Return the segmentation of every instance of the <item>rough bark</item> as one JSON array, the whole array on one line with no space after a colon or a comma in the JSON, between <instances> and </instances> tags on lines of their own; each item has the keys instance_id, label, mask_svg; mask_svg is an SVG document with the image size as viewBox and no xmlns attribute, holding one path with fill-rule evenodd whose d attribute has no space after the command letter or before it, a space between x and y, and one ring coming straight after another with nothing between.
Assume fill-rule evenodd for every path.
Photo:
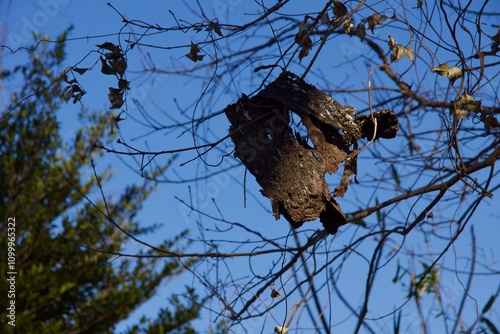
<instances>
[{"instance_id":1,"label":"rough bark","mask_svg":"<svg viewBox=\"0 0 500 334\"><path fill-rule=\"evenodd\" d=\"M357 161L354 153L358 148L357 141L362 138L372 139L374 127L371 116L363 115L354 117L354 107L343 106L334 99L308 84L293 73L285 71L274 81L252 98L243 95L236 103L228 106L224 111L231 124L230 131L235 147L235 154L255 177L262 189L262 194L270 199L274 215L277 220L282 214L294 228L300 227L304 222L314 220L319 217L326 230L331 233L336 233L339 227L346 223L346 217L333 197L325 180L325 173L336 173L340 165L344 162L344 170L341 184L335 188L334 196L343 196L350 181L350 176L357 173ZM397 118L391 110L384 110L373 113L377 120L377 133L375 138L394 138L398 129ZM301 119L307 129L314 148L310 148L298 138L294 138L290 124L290 112L296 113Z\"/></svg>"}]
</instances>

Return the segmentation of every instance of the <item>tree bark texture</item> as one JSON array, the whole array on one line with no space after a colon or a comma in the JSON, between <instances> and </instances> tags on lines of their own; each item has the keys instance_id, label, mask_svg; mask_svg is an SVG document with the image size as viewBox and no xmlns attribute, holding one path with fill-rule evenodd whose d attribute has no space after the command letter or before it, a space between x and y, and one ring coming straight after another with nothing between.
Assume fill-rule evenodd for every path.
<instances>
[{"instance_id":1,"label":"tree bark texture","mask_svg":"<svg viewBox=\"0 0 500 334\"><path fill-rule=\"evenodd\" d=\"M354 116L354 108L350 106L343 106L331 97L323 93L291 72L284 71L277 79L251 98L244 95L235 103L226 107L225 113L231 124L230 134L235 146L235 156L240 159L262 188L261 193L270 199L273 213L277 220L282 214L294 228L300 227L304 222L319 218L326 230L333 234L346 222L346 217L332 195L324 175L337 172L340 165L344 162L344 170L340 184L333 192L333 196L343 196L351 179L351 175L357 174L357 164L356 153L359 139L364 138L372 140L374 125L371 115ZM382 110L372 114L377 120L377 132L375 138L394 138L398 130L397 118L391 110ZM297 114L307 129L313 148L309 147L305 141L294 135L290 123L290 112Z\"/></svg>"}]
</instances>

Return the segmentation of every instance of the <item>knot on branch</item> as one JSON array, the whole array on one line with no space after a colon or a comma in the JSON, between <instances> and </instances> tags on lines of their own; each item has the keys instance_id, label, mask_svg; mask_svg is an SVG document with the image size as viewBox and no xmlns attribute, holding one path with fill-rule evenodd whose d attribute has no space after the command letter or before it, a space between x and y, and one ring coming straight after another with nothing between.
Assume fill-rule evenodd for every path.
<instances>
[{"instance_id":1,"label":"knot on branch","mask_svg":"<svg viewBox=\"0 0 500 334\"><path fill-rule=\"evenodd\" d=\"M270 199L273 213L277 220L282 214L294 228L300 227L304 222L319 218L327 231L333 234L346 222L346 217L333 196L344 196L350 181L350 176L357 173L357 159L355 153L358 149L358 140L362 138L373 139L374 126L371 116L367 115L354 116L355 109L350 106L343 106L331 97L323 93L291 72L284 71L277 79L251 98L244 95L235 103L226 107L225 113L231 124L230 134L235 146L235 156L240 159L262 188L261 193ZM391 110L382 110L374 113L377 123L377 131L375 138L394 138L398 130L397 118ZM290 122L290 111L300 117L307 130L314 147L310 147L300 138L294 137ZM343 162L344 169L341 181L332 194L325 179L325 173L334 174Z\"/></svg>"}]
</instances>

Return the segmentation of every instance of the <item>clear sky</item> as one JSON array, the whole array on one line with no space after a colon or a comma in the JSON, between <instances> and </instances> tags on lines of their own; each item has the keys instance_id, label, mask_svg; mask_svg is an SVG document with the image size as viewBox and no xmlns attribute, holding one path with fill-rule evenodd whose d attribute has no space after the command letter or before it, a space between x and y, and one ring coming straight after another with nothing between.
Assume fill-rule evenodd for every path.
<instances>
[{"instance_id":1,"label":"clear sky","mask_svg":"<svg viewBox=\"0 0 500 334\"><path fill-rule=\"evenodd\" d=\"M192 237L196 239L202 236L224 240L219 247L225 252L249 250L254 247L250 243L240 249L232 242L253 239L242 228L235 228L218 236L199 227L227 229L227 225L190 212L179 200L188 202L192 199L197 208L211 215L242 224L276 237L288 235L289 226L284 218L278 221L272 217L268 200L260 195L258 185L250 174L246 175L247 202L244 208L244 170L241 166L191 184L176 181L198 177L236 165L237 161L229 156L221 161L222 155L231 152L231 144L228 140L206 158L208 163L219 166L210 167L199 160L180 166L196 156L194 151L179 155L167 173L170 182L162 183L137 216L143 225L162 223L163 227L156 233L143 238L147 243L155 244L187 228L193 231ZM184 56L189 49L175 47L205 40L204 34L191 32L178 32L151 37L148 41L171 49L139 48L128 54L128 80L132 81L128 100L137 99L151 117L163 123L169 123L169 117L188 122L192 115L200 116L220 111L229 103L233 103L241 93L251 93L260 82L222 79L216 95L198 106L194 104L207 84L206 79L148 74L141 71L144 66L154 67L167 71L175 71L192 65ZM31 30L46 34L53 38L72 24L66 67L72 66L84 59L77 67L91 67L98 57L88 53L98 44L117 41L116 33L123 25L118 14L103 1L80 2L65 0L46 0L32 1L0 1L1 28L9 30L3 43L15 50L31 44ZM146 135L148 130L133 120L141 118L137 106L128 102L127 111L128 119L120 123L119 137L126 142L140 148L154 150L169 150L193 145L191 132L179 127ZM169 10L175 13L177 19L195 22L193 14L178 1L116 1L113 5L129 19L137 19L167 27L176 25ZM215 261L208 260L197 268L198 273L207 272L213 281L219 274L221 282L226 282L227 271L238 279L238 286L228 288L225 297L230 299L231 290L246 289L256 280L249 277L265 273L280 257L265 257L228 260L220 268L210 269ZM498 198L484 201L472 223L478 244L482 245L487 259L496 258L500 255L497 239L500 234ZM184 285L195 286L202 296L205 291L197 278L185 273L178 279L164 283L156 296L137 310L131 318L117 326L120 331L143 314L155 316L159 307L165 307L165 298L181 290ZM390 282L394 278L396 262L382 271L372 298L381 300L378 309L373 310L372 317L381 316L398 307L408 291ZM114 84L114 78L102 76L98 65L92 72L78 78L87 91L82 101L86 108L108 112L107 88ZM366 260L361 256L349 258L344 268L336 268L342 275L337 283L351 300L358 302L363 296L366 273ZM107 196L117 197L125 182L142 182L135 161L128 157L119 158L109 154L96 165L103 170L109 162L114 168L116 177L104 189ZM255 11L253 3L240 0L214 0L204 7L208 17L228 18L231 23L238 24L249 21ZM76 116L81 106L70 103L61 110L62 134L69 140L81 124ZM213 141L226 134L229 124L223 114L211 120L209 125L200 127L197 134ZM289 304L274 309L268 317L257 321L249 332L271 332L277 324L272 317L283 321L285 309L298 300L290 297ZM354 226L346 226L333 238L321 245L329 250L338 249L365 232ZM478 276L472 291L480 309L496 287L492 278ZM454 259L470 252L470 238L465 237L456 243L455 248L444 260L447 268L455 268ZM442 283L457 299L463 288L454 272L443 273ZM1 67L8 68L20 63L27 53L21 49L13 54L3 48ZM357 209L356 199L363 196L364 189L353 187L341 203L347 212ZM353 318L347 310L338 310L332 323L342 332L344 319L346 328L351 329ZM442 246L436 238L430 246L418 236L407 240L417 252L426 252L427 247L438 250ZM311 9L296 1L290 7L297 13L320 10L324 1L310 1ZM360 156L359 174L376 173L373 159ZM341 72L337 66L331 80L367 80L347 71ZM416 212L420 204L412 201L398 209L394 216L396 220L415 213L405 213L402 208ZM196 322L201 331L214 319L214 313L205 312L202 319ZM375 241L366 241L356 251L361 254L371 255ZM392 316L381 321L386 327L376 327L382 332L389 332L392 325ZM328 74L330 58L326 56L317 61ZM207 248L201 243L195 243L189 251L198 252ZM381 189L377 199L382 202L392 194ZM207 306L217 311L223 308L218 301L214 300ZM4 102L13 86L1 91L0 101ZM319 221L303 226L312 231L321 227ZM387 150L400 144L396 138L393 143L382 143ZM247 67L241 75L248 78L253 68ZM317 256L318 262L327 262L329 255ZM157 157L159 163L167 161L171 155ZM407 320L416 316L409 311L405 313ZM267 292L262 305L270 303ZM257 32L265 38L270 31ZM139 249L137 245L130 245L130 251ZM417 327L410 327L407 332L416 332ZM339 102L346 103L343 97L338 97ZM126 28L121 40L130 31ZM375 217L369 217L368 221L375 222ZM357 101L348 101L356 107ZM178 106L187 112L180 113ZM400 170L401 175L409 171Z\"/></svg>"}]
</instances>

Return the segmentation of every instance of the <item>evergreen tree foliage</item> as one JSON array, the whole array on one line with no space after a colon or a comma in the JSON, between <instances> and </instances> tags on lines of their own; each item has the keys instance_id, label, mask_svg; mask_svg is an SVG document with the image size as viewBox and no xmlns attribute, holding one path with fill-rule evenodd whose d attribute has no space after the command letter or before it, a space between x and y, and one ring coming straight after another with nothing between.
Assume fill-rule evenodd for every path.
<instances>
[{"instance_id":1,"label":"evergreen tree foliage","mask_svg":"<svg viewBox=\"0 0 500 334\"><path fill-rule=\"evenodd\" d=\"M7 221L15 221L15 269L17 273L15 283L15 297L16 315L15 327L9 326L7 317L1 316L0 327L14 333L112 333L115 325L140 305L153 296L159 284L167 278L178 274L184 269L178 261L158 257L159 249L166 250L174 246L181 248L182 234L167 241L156 249L139 253L138 258L122 258L112 254L123 250L129 235L140 236L156 228L140 228L135 216L154 188L149 180L140 185L129 185L115 201L108 201L101 197L102 183L111 178L113 172L108 168L100 174L94 171L92 159L98 159L100 154L94 149L95 143L109 137L109 121L105 116L83 111L80 118L87 124L77 132L70 143L65 143L59 131L58 113L61 106L60 91L65 82L58 71L65 57L65 42L68 31L59 37L56 44L41 43L31 54L27 64L1 74L7 84L21 75L23 86L11 98L11 105L6 107L0 122L0 169L1 199L0 210L2 235L7 235ZM199 306L187 308L176 298L175 310L170 312L167 306L157 320L142 319L151 332L163 333L162 328L178 328L179 332L194 333L189 322L198 316ZM0 287L1 306L8 305L8 286L2 283ZM9 272L6 259L1 259L0 270L4 273ZM0 243L3 255L8 246L6 238L2 237ZM190 291L191 304L197 305L196 295Z\"/></svg>"}]
</instances>

